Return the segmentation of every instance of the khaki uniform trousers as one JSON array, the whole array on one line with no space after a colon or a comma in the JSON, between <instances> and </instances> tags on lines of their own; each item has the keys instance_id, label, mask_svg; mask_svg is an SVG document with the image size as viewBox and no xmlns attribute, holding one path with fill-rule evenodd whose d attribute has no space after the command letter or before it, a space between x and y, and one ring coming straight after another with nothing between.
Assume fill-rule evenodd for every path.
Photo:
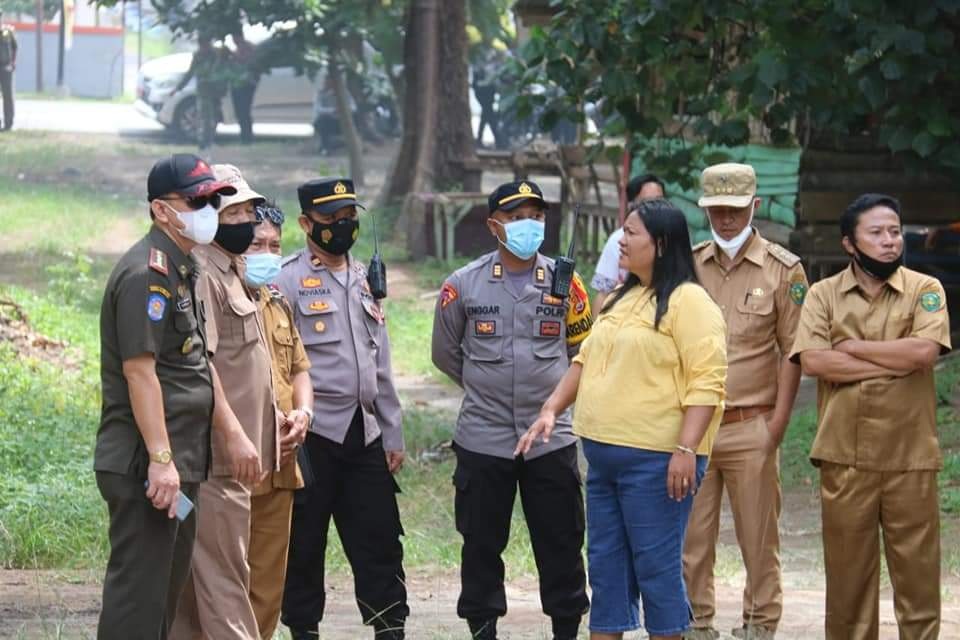
<instances>
[{"instance_id":1,"label":"khaki uniform trousers","mask_svg":"<svg viewBox=\"0 0 960 640\"><path fill-rule=\"evenodd\" d=\"M251 500L251 533L249 549L250 583L250 600L258 626L260 637L268 640L272 638L279 621L286 574L294 494L294 490L274 488L267 493L253 496Z\"/></svg>"},{"instance_id":2,"label":"khaki uniform trousers","mask_svg":"<svg viewBox=\"0 0 960 640\"><path fill-rule=\"evenodd\" d=\"M170 636L171 640L254 640L259 637L256 621L249 597L250 571L247 559L250 535L250 489L232 479L225 477L214 477L201 484L198 494L201 515L197 524L197 537L190 576L181 597L175 621Z\"/></svg>"},{"instance_id":3,"label":"khaki uniform trousers","mask_svg":"<svg viewBox=\"0 0 960 640\"><path fill-rule=\"evenodd\" d=\"M849 466L823 462L820 468L824 555L826 578L826 607L825 628L827 640L876 640L879 636L880 531L882 531L885 556L894 593L894 606L900 638L904 640L935 640L940 636L940 535L937 471L881 472L862 471Z\"/></svg>"},{"instance_id":4,"label":"khaki uniform trousers","mask_svg":"<svg viewBox=\"0 0 960 640\"><path fill-rule=\"evenodd\" d=\"M775 630L782 614L782 594L778 523L781 509L781 493L778 452L768 453L770 438L765 414L742 421L723 424L719 429L706 473L695 499L686 534L684 550L684 575L694 616L693 626L697 628L712 627L716 609L714 574L723 488L727 489L737 537L746 572L742 614L744 624L763 626Z\"/></svg>"}]
</instances>

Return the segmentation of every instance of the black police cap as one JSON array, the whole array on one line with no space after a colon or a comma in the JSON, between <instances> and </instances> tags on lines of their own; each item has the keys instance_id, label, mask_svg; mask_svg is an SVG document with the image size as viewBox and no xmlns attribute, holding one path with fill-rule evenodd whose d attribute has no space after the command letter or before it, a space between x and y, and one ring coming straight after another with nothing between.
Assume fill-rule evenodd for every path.
<instances>
[{"instance_id":1,"label":"black police cap","mask_svg":"<svg viewBox=\"0 0 960 640\"><path fill-rule=\"evenodd\" d=\"M174 154L155 163L148 176L148 202L171 192L187 197L204 196L216 193L227 195L237 194L236 188L225 182L216 179L210 166L202 159L192 154Z\"/></svg>"},{"instance_id":2,"label":"black police cap","mask_svg":"<svg viewBox=\"0 0 960 640\"><path fill-rule=\"evenodd\" d=\"M322 178L309 181L300 185L297 191L302 212L314 211L323 214L331 214L344 207L355 206L363 208L356 199L356 194L353 181L345 178Z\"/></svg>"},{"instance_id":3,"label":"black police cap","mask_svg":"<svg viewBox=\"0 0 960 640\"><path fill-rule=\"evenodd\" d=\"M488 201L489 214L493 214L496 210L511 211L527 201L533 201L544 209L547 205L539 187L535 182L525 180L507 183L500 186L489 196Z\"/></svg>"}]
</instances>

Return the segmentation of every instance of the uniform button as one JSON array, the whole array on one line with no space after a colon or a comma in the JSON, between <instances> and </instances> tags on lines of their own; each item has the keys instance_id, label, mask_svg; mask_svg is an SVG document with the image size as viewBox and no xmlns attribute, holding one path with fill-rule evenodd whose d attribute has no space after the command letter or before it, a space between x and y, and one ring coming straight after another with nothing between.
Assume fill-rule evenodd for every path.
<instances>
[{"instance_id":1,"label":"uniform button","mask_svg":"<svg viewBox=\"0 0 960 640\"><path fill-rule=\"evenodd\" d=\"M725 278L725 281L729 281L730 279L729 275L728 277L727 275Z\"/></svg>"},{"instance_id":2,"label":"uniform button","mask_svg":"<svg viewBox=\"0 0 960 640\"><path fill-rule=\"evenodd\" d=\"M725 305L721 305L721 310L725 310L726 308L726 306Z\"/></svg>"}]
</instances>

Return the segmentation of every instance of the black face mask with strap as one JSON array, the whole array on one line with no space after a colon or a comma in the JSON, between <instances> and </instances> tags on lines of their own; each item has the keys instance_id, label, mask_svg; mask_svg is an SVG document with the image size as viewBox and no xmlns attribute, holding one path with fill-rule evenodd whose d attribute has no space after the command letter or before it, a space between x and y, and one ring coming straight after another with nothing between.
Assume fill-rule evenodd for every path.
<instances>
[{"instance_id":1,"label":"black face mask with strap","mask_svg":"<svg viewBox=\"0 0 960 640\"><path fill-rule=\"evenodd\" d=\"M253 221L236 224L219 224L214 241L230 253L237 255L245 253L253 241L255 233Z\"/></svg>"},{"instance_id":2,"label":"black face mask with strap","mask_svg":"<svg viewBox=\"0 0 960 640\"><path fill-rule=\"evenodd\" d=\"M347 253L356 241L359 231L359 221L354 218L343 218L332 223L326 224L313 221L310 237L322 250L334 255L343 255Z\"/></svg>"},{"instance_id":3,"label":"black face mask with strap","mask_svg":"<svg viewBox=\"0 0 960 640\"><path fill-rule=\"evenodd\" d=\"M854 250L854 260L864 273L877 280L884 281L889 279L903 263L903 252L894 260L887 262L874 259L862 252L851 238L850 240Z\"/></svg>"}]
</instances>

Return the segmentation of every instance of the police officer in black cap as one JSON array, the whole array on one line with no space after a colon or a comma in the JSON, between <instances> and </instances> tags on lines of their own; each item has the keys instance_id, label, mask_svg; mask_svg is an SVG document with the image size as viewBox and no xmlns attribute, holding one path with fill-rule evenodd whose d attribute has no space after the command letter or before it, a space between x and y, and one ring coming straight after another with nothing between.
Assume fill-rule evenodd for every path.
<instances>
[{"instance_id":1,"label":"police officer in black cap","mask_svg":"<svg viewBox=\"0 0 960 640\"><path fill-rule=\"evenodd\" d=\"M297 188L301 207L300 225L306 236L306 247L285 260L277 285L293 307L295 321L311 364L310 372L315 396L314 418L303 446L314 481L295 496L287 575L281 619L291 629L294 640L316 638L325 603L324 564L329 523L332 516L354 573L356 598L364 624L374 626L376 639L402 640L408 609L402 560L401 527L396 497L399 488L393 476L403 464L404 452L400 405L392 377L389 342L383 310L371 292L365 267L348 253L359 235L358 204L351 179L315 179Z\"/></svg>"},{"instance_id":2,"label":"police officer in black cap","mask_svg":"<svg viewBox=\"0 0 960 640\"><path fill-rule=\"evenodd\" d=\"M436 306L432 342L432 362L465 390L454 438L457 466L454 474L456 526L463 538L461 576L462 588L457 607L458 614L467 620L473 639L496 640L497 619L507 612L502 554L508 542L511 518L518 488L537 564L543 610L551 619L555 640L574 640L582 615L588 608L582 548L584 536L584 505L569 411L557 418L557 429L548 443L538 442L525 456L514 456L520 438L536 419L542 406L566 371L592 325L589 300L581 279L575 274L566 299L551 295L555 261L539 253L544 237L547 207L539 187L529 180L502 184L489 198L488 228L498 248L453 273L444 283Z\"/></svg>"},{"instance_id":3,"label":"police officer in black cap","mask_svg":"<svg viewBox=\"0 0 960 640\"><path fill-rule=\"evenodd\" d=\"M216 180L206 162L190 154L177 154L154 164L147 181L152 223L149 233L120 258L107 282L100 313L102 412L94 456L97 485L109 509L110 554L103 586L103 600L98 629L98 639L163 639L167 636L190 565L196 527L196 512L178 519L178 492L195 501L198 485L206 479L209 465L211 426L223 435L234 478L251 483L260 477L260 462L256 451L226 401L217 372L207 356L203 311L196 296L197 267L190 253L194 247L211 242L217 230L217 206L221 194L235 194L236 188Z\"/></svg>"}]
</instances>

